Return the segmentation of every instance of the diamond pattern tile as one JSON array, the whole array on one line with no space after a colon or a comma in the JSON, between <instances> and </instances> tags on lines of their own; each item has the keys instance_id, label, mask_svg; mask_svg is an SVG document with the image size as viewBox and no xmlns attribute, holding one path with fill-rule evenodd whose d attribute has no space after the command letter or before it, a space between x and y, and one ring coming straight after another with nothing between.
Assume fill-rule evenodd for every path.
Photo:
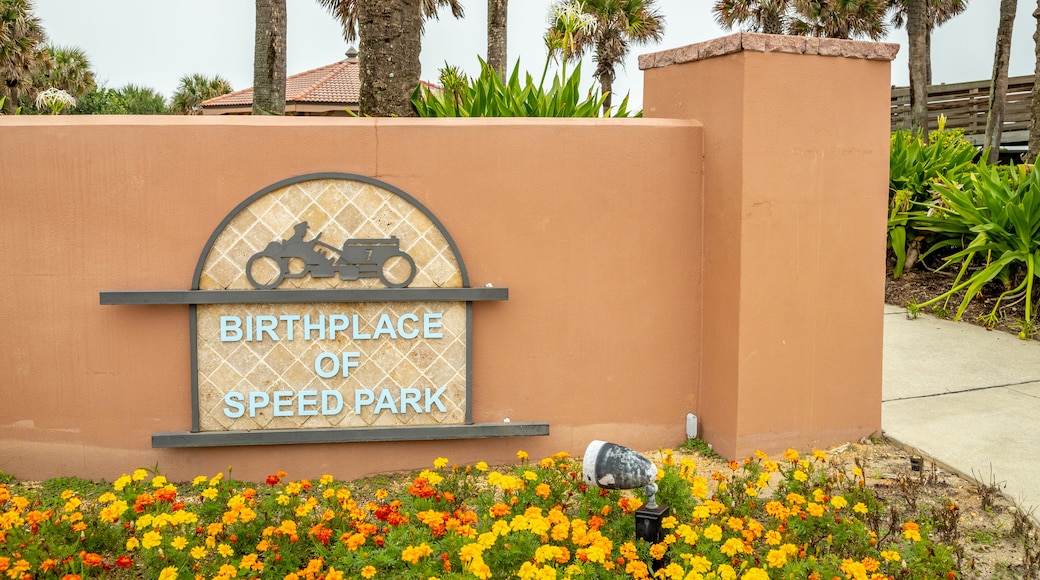
<instances>
[{"instance_id":1,"label":"diamond pattern tile","mask_svg":"<svg viewBox=\"0 0 1040 580\"><path fill-rule=\"evenodd\" d=\"M203 305L197 306L197 344L200 427L203 431L412 425L459 424L465 422L467 358L466 303L398 303ZM316 237L333 248L324 250L333 259L348 239L398 237L400 249L414 260L416 274L409 287L462 287L461 270L440 230L420 211L399 196L371 184L347 180L327 179L295 183L260 197L234 217L217 238L204 262L200 290L254 289L245 274L246 263L273 242L290 238L298 222L308 221L307 240ZM302 277L283 279L277 288L383 288L379 278L342 279L338 276L322 278ZM383 271L390 280L401 280L411 271L406 260L389 259ZM440 338L422 338L424 315L440 313ZM266 258L256 260L252 271L257 278L278 275L279 265ZM239 340L232 330L222 339L221 316L241 320ZM360 353L347 361L354 364L343 377L342 352ZM303 261L290 262L290 272L301 272ZM419 330L419 338L396 336L400 328L407 334ZM332 330L334 317L339 330Z\"/></svg>"}]
</instances>

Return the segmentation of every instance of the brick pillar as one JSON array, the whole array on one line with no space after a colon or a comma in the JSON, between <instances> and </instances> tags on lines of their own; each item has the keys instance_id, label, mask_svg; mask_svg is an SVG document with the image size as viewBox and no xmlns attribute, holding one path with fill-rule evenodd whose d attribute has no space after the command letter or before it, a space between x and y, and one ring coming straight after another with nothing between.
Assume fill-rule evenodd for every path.
<instances>
[{"instance_id":1,"label":"brick pillar","mask_svg":"<svg viewBox=\"0 0 1040 580\"><path fill-rule=\"evenodd\" d=\"M704 159L676 159L676 163L703 163L703 307L701 373L697 407L703 438L725 457L744 457L758 448L771 453L788 448L825 447L881 431L882 331L889 138L890 62L899 48L895 44L742 33L639 58L645 74L644 116L695 119L704 124Z\"/></svg>"}]
</instances>

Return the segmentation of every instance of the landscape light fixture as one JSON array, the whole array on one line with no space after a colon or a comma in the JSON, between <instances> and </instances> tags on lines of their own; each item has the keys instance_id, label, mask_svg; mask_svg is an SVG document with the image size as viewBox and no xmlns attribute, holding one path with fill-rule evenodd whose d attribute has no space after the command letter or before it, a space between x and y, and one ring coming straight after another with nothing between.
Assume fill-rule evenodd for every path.
<instances>
[{"instance_id":1,"label":"landscape light fixture","mask_svg":"<svg viewBox=\"0 0 1040 580\"><path fill-rule=\"evenodd\" d=\"M669 507L657 505L655 495L658 489L656 482L658 472L656 466L647 458L629 448L612 443L595 440L588 445L583 458L583 479L586 484L608 489L634 489L643 487L648 499L647 504L635 511L636 537L654 544L663 541L662 520L669 515Z\"/></svg>"}]
</instances>

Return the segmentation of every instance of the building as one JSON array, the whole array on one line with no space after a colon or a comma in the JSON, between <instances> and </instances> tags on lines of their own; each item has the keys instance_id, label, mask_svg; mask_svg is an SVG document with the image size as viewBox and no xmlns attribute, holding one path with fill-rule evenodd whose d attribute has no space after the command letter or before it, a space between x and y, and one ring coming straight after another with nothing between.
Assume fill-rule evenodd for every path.
<instances>
[{"instance_id":1,"label":"building","mask_svg":"<svg viewBox=\"0 0 1040 580\"><path fill-rule=\"evenodd\" d=\"M357 51L352 48L346 54L346 59L335 63L287 77L285 115L290 116L347 116L358 111L360 85ZM202 105L202 115L251 115L253 99L253 88L251 87L204 101Z\"/></svg>"}]
</instances>

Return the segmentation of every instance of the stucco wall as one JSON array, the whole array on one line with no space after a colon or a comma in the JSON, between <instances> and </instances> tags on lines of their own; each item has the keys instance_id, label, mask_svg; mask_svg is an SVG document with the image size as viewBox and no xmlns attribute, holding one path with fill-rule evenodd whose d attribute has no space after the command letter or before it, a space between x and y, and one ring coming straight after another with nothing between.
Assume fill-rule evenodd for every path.
<instances>
[{"instance_id":1,"label":"stucco wall","mask_svg":"<svg viewBox=\"0 0 1040 580\"><path fill-rule=\"evenodd\" d=\"M155 465L175 480L233 468L235 477L259 478L280 468L302 478L326 472L342 477L423 466L439 455L457 462L507 462L522 447L535 457L561 450L580 453L592 438L606 438L641 449L674 444L684 439L684 414L694 410L699 374L700 326L701 166L702 129L697 122L664 120L489 120L451 121L415 120L136 117L0 117L1 263L6 276L0 310L0 469L17 477L37 478L61 475L113 478L132 468ZM509 301L473 305L473 421L548 421L550 437L395 443L364 443L195 449L151 449L152 433L191 429L188 306L100 306L100 290L188 290L200 250L219 222L243 199L271 184L293 176L328 171L368 175L408 192L438 217L458 244L474 287L488 283L509 288Z\"/></svg>"},{"instance_id":2,"label":"stucco wall","mask_svg":"<svg viewBox=\"0 0 1040 580\"><path fill-rule=\"evenodd\" d=\"M644 120L429 120L300 118L66 117L0 117L0 265L6 275L0 312L0 469L22 478L70 475L111 478L136 467L157 465L173 480L233 468L235 477L256 480L280 468L299 478L328 473L345 478L428 465L438 455L459 463L513 461L519 448L536 457L562 450L580 454L591 439L607 439L642 451L683 441L687 412L698 414L703 437L725 456L836 444L879 431L890 62L896 45L741 33L640 58L645 74ZM509 287L508 301L474 303L471 327L473 422L549 422L548 437L153 450L151 434L191 429L188 306L100 306L103 290L188 290L200 251L221 220L244 199L281 180L324 171L368 176L405 192L439 218L462 254L472 287Z\"/></svg>"},{"instance_id":3,"label":"stucco wall","mask_svg":"<svg viewBox=\"0 0 1040 580\"><path fill-rule=\"evenodd\" d=\"M705 126L702 380L698 407L704 418L704 435L723 455L741 457L761 448L770 451L831 445L881 432L882 319L889 138L888 82L897 44L741 33L640 58L645 77L644 115L654 117L699 119Z\"/></svg>"}]
</instances>

